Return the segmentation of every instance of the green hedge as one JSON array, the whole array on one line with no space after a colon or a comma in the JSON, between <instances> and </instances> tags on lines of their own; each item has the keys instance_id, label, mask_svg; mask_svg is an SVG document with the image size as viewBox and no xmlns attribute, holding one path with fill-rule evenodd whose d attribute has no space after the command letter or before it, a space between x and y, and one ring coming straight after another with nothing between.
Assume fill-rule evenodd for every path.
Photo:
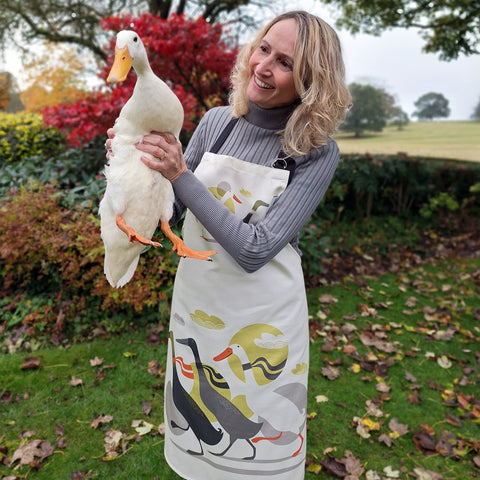
<instances>
[{"instance_id":1,"label":"green hedge","mask_svg":"<svg viewBox=\"0 0 480 480\"><path fill-rule=\"evenodd\" d=\"M325 199L317 211L315 215L326 216L331 219L340 214L361 219L376 215L393 214L402 216L416 214L420 212L424 204L441 193L447 194L461 204L467 200L474 206L479 207L471 188L480 182L480 164L407 156L361 155L363 156L343 156Z\"/></svg>"},{"instance_id":2,"label":"green hedge","mask_svg":"<svg viewBox=\"0 0 480 480\"><path fill-rule=\"evenodd\" d=\"M65 136L56 129L52 127L44 128L42 116L38 114L15 114L0 112L0 165L3 169L6 164L17 163L36 155L46 157L57 154L66 149Z\"/></svg>"}]
</instances>

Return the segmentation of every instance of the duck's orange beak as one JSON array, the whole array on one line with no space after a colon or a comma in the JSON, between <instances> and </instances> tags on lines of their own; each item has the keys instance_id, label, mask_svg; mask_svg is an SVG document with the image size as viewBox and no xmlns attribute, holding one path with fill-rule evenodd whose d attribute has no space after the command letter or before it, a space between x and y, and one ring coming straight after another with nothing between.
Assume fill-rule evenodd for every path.
<instances>
[{"instance_id":1,"label":"duck's orange beak","mask_svg":"<svg viewBox=\"0 0 480 480\"><path fill-rule=\"evenodd\" d=\"M127 46L121 49L117 47L115 49L115 59L108 77L106 81L110 83L121 82L125 80L132 66L132 59L129 53Z\"/></svg>"},{"instance_id":2,"label":"duck's orange beak","mask_svg":"<svg viewBox=\"0 0 480 480\"><path fill-rule=\"evenodd\" d=\"M223 360L227 358L231 355L233 354L233 352L232 348L229 347L226 349L221 353L213 358L214 361L219 361Z\"/></svg>"}]
</instances>

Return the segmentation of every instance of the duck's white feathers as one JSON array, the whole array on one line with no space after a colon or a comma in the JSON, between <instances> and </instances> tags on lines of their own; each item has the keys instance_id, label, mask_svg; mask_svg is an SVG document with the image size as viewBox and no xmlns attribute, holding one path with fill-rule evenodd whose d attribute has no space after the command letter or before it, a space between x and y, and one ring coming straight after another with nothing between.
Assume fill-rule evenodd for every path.
<instances>
[{"instance_id":1,"label":"duck's white feathers","mask_svg":"<svg viewBox=\"0 0 480 480\"><path fill-rule=\"evenodd\" d=\"M105 261L104 270L109 283L116 288L126 284L134 274L141 252L145 247L137 242L129 242L127 235L116 226L116 216L121 214L126 223L142 236L151 239L160 220L169 220L172 215L174 196L172 184L159 173L146 166L139 158L145 154L135 148L135 144L152 131L171 132L178 138L184 120L183 107L176 96L165 83L152 72L143 45L135 32L123 31L117 35L117 46L127 46L138 78L132 96L122 109L114 128L115 134L112 144L112 156L105 168L107 184L105 194L100 204L101 234L105 247ZM132 42L136 35L138 41Z\"/></svg>"}]
</instances>

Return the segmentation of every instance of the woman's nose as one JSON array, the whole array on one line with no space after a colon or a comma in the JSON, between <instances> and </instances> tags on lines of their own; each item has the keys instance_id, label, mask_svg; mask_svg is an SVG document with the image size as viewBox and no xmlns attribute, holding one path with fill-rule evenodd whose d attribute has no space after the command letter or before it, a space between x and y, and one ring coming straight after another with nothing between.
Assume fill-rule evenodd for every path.
<instances>
[{"instance_id":1,"label":"woman's nose","mask_svg":"<svg viewBox=\"0 0 480 480\"><path fill-rule=\"evenodd\" d=\"M258 63L256 70L258 73L267 74L271 72L271 69L272 61L270 57L265 57L267 58L262 59L262 61Z\"/></svg>"}]
</instances>

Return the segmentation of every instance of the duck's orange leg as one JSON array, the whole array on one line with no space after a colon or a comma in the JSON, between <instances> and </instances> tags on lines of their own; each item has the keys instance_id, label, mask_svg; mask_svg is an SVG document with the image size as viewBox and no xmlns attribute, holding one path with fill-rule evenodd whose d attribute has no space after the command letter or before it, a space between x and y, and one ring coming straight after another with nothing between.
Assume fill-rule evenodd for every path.
<instances>
[{"instance_id":1,"label":"duck's orange leg","mask_svg":"<svg viewBox=\"0 0 480 480\"><path fill-rule=\"evenodd\" d=\"M217 253L214 251L206 251L200 252L192 249L188 247L184 244L183 240L173 233L167 221L161 221L161 229L164 233L167 238L173 243L173 250L176 250L179 256L187 257L191 258L195 258L203 260L211 261L210 256Z\"/></svg>"},{"instance_id":2,"label":"duck's orange leg","mask_svg":"<svg viewBox=\"0 0 480 480\"><path fill-rule=\"evenodd\" d=\"M127 225L125 221L121 215L116 215L116 223L119 228L128 236L130 242L137 242L145 245L157 247L163 246L159 243L148 239L144 237L139 234L131 227Z\"/></svg>"}]
</instances>

